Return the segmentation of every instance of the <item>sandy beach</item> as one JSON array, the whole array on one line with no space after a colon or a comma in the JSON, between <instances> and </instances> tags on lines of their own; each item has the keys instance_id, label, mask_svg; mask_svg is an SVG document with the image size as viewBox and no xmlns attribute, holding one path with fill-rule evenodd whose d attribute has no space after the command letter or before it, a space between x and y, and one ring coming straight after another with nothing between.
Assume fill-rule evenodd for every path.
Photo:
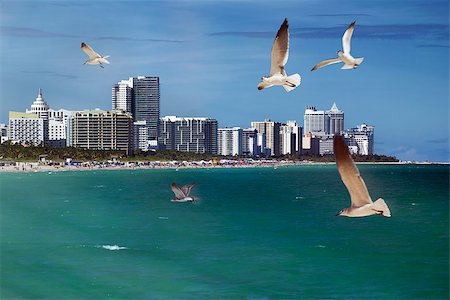
<instances>
[{"instance_id":1,"label":"sandy beach","mask_svg":"<svg viewBox=\"0 0 450 300\"><path fill-rule=\"evenodd\" d=\"M198 168L249 168L270 167L274 168L290 166L307 165L319 165L336 164L332 162L292 161L288 160L243 160L239 161L229 160L223 160L214 163L211 161L193 161L189 162L185 161L181 162L180 161L152 162L147 161L131 162L112 161L100 162L59 163L46 164L35 162L10 162L0 166L0 172L6 173L9 172L47 172L70 171L105 170L119 170L142 169L175 169ZM396 165L414 164L419 165L442 164L447 164L449 163L414 162L416 163L406 162L360 162L356 164L373 164Z\"/></svg>"}]
</instances>

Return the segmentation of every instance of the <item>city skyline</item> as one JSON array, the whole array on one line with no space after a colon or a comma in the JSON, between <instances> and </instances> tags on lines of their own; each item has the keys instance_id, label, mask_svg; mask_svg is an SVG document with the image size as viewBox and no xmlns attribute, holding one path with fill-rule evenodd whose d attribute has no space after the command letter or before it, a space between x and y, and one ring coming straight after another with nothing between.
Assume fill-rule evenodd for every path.
<instances>
[{"instance_id":1,"label":"city skyline","mask_svg":"<svg viewBox=\"0 0 450 300\"><path fill-rule=\"evenodd\" d=\"M43 88L51 108L77 110L88 108L109 109L111 104L111 84L134 75L159 76L161 80L161 115L210 116L219 120L221 127L248 127L249 121L270 118L274 120L301 119L305 108L309 105L326 108L335 101L346 111L346 123L354 126L362 122L375 125L377 130L375 145L376 152L408 160L448 161L448 1L411 1L406 10L403 2L372 1L368 2L345 1L337 5L329 1L286 1L284 10L276 9L276 4L269 2L210 2L197 1L139 2L91 3L38 1L34 3L5 1L1 5L1 123L7 123L8 111L24 110L35 97L38 88ZM270 48L279 23L286 17L290 20L291 46L288 73L299 72L304 80L298 89L288 94L283 89L273 88L261 92L255 89L260 77L268 73ZM352 44L352 53L367 58L358 70L342 71L335 65L310 73L309 69L321 58L331 56L341 48L340 38L347 25L354 19L356 23ZM104 55L110 55L111 64L102 69L97 66L82 65L86 57L78 47L83 40ZM101 6L102 21L98 23L98 10ZM80 17L68 18L69 13Z\"/></svg>"}]
</instances>

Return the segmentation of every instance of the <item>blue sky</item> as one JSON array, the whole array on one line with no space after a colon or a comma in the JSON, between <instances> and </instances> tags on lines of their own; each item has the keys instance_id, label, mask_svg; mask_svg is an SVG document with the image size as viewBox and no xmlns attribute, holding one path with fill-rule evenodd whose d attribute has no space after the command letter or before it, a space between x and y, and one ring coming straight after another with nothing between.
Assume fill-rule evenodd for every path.
<instances>
[{"instance_id":1,"label":"blue sky","mask_svg":"<svg viewBox=\"0 0 450 300\"><path fill-rule=\"evenodd\" d=\"M250 122L267 118L278 121L297 120L302 124L304 110L309 104L321 109L329 109L334 101L345 113L345 128L353 127L364 122L375 126L375 153L395 155L401 159L449 161L449 8L447 0L333 1L326 0L242 1L10 1L0 0L0 122L7 123L8 111L25 111L35 99L39 88L43 89L45 99L52 108L78 110L89 108L111 109L111 86L119 80L138 75L159 76L161 83L161 115L206 116L218 119L220 127L231 126L250 127ZM268 74L270 66L270 51L275 34L285 17L289 19L291 38L289 62L286 67L288 74L301 73L302 85L290 93L277 86L259 92L256 87L261 76ZM356 26L352 41L352 55L366 59L357 70L340 70L339 65L333 65L310 73L310 68L323 59L331 58L342 48L341 37L346 28L355 19ZM97 66L83 65L86 56L79 48L82 40L104 55L110 55L111 64L102 69Z\"/></svg>"}]
</instances>

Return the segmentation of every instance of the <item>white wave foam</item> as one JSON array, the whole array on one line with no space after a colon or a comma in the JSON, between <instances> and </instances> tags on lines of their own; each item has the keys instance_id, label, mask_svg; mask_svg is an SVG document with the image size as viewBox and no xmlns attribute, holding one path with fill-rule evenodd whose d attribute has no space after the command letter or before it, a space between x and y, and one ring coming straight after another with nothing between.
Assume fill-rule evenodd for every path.
<instances>
[{"instance_id":1,"label":"white wave foam","mask_svg":"<svg viewBox=\"0 0 450 300\"><path fill-rule=\"evenodd\" d=\"M128 249L127 247L123 247L116 245L104 245L100 246L97 246L108 250L114 251L119 250Z\"/></svg>"}]
</instances>

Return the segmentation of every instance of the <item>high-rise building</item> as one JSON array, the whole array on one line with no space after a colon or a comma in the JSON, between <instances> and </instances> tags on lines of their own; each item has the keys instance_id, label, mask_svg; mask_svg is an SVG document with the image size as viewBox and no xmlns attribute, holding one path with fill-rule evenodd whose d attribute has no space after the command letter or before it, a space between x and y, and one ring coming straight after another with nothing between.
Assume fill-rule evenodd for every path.
<instances>
[{"instance_id":1,"label":"high-rise building","mask_svg":"<svg viewBox=\"0 0 450 300\"><path fill-rule=\"evenodd\" d=\"M0 139L1 137L0 143L4 143L5 141L9 140L9 136L8 132L9 130L9 126L5 124L0 124Z\"/></svg>"},{"instance_id":2,"label":"high-rise building","mask_svg":"<svg viewBox=\"0 0 450 300\"><path fill-rule=\"evenodd\" d=\"M296 121L288 121L287 123L280 126L280 153L284 155L293 154L297 155L301 154L302 142L302 127L297 125Z\"/></svg>"},{"instance_id":3,"label":"high-rise building","mask_svg":"<svg viewBox=\"0 0 450 300\"><path fill-rule=\"evenodd\" d=\"M135 150L139 149L145 151L147 151L149 147L148 140L148 132L147 128L146 121L137 121L133 123L133 149Z\"/></svg>"},{"instance_id":4,"label":"high-rise building","mask_svg":"<svg viewBox=\"0 0 450 300\"><path fill-rule=\"evenodd\" d=\"M147 130L147 139L153 141L158 140L160 112L160 88L159 77L149 76L139 76L137 77L131 77L127 80L123 80L114 85L112 89L112 109L121 109L132 114L134 122L146 121Z\"/></svg>"},{"instance_id":5,"label":"high-rise building","mask_svg":"<svg viewBox=\"0 0 450 300\"><path fill-rule=\"evenodd\" d=\"M345 136L347 143L349 147L357 147L357 154L364 155L372 155L374 152L374 127L363 123L363 124L357 126L357 128L350 128L345 132Z\"/></svg>"},{"instance_id":6,"label":"high-rise building","mask_svg":"<svg viewBox=\"0 0 450 300\"><path fill-rule=\"evenodd\" d=\"M344 112L338 109L338 108L335 102L333 104L330 110L326 111L326 115L328 116L328 120L329 124L328 129L328 134L332 135L337 134L342 134L344 131Z\"/></svg>"},{"instance_id":7,"label":"high-rise building","mask_svg":"<svg viewBox=\"0 0 450 300\"><path fill-rule=\"evenodd\" d=\"M132 94L133 88L133 79L131 78L128 80L123 80L114 85L112 89L112 109L121 109L127 112L133 112Z\"/></svg>"},{"instance_id":8,"label":"high-rise building","mask_svg":"<svg viewBox=\"0 0 450 300\"><path fill-rule=\"evenodd\" d=\"M132 112L134 121L146 121L148 130L148 140L157 140L159 131L160 107L160 88L159 77L139 76L132 78L133 84L133 108Z\"/></svg>"},{"instance_id":9,"label":"high-rise building","mask_svg":"<svg viewBox=\"0 0 450 300\"><path fill-rule=\"evenodd\" d=\"M246 128L248 129L243 129L242 134L242 151L243 155L248 156L255 156L257 151L257 130L254 128Z\"/></svg>"},{"instance_id":10,"label":"high-rise building","mask_svg":"<svg viewBox=\"0 0 450 300\"><path fill-rule=\"evenodd\" d=\"M71 119L71 125L72 145L76 147L87 149L112 150L124 150L128 156L132 153L132 146L133 142L132 137L132 118L131 114L120 110L105 111L101 110L84 110L86 111L76 112Z\"/></svg>"},{"instance_id":11,"label":"high-rise building","mask_svg":"<svg viewBox=\"0 0 450 300\"><path fill-rule=\"evenodd\" d=\"M30 110L26 109L26 113L30 113L37 114L39 119L40 118L47 120L48 118L48 113L49 107L47 103L45 101L42 94L42 90L40 88L36 99L32 104Z\"/></svg>"},{"instance_id":12,"label":"high-rise building","mask_svg":"<svg viewBox=\"0 0 450 300\"><path fill-rule=\"evenodd\" d=\"M343 133L344 129L344 112L338 109L336 103L334 103L329 111L317 110L314 106L310 106L305 110L304 117L304 133L312 133L313 135L320 136L339 134Z\"/></svg>"},{"instance_id":13,"label":"high-rise building","mask_svg":"<svg viewBox=\"0 0 450 300\"><path fill-rule=\"evenodd\" d=\"M307 133L303 136L302 141L302 154L305 155L309 155L314 156L319 154L319 141L320 139L316 137L312 134L311 133Z\"/></svg>"},{"instance_id":14,"label":"high-rise building","mask_svg":"<svg viewBox=\"0 0 450 300\"><path fill-rule=\"evenodd\" d=\"M9 136L11 141L23 144L31 144L35 146L44 146L48 138L48 123L46 119L40 118L38 114L34 113L13 112L9 112Z\"/></svg>"},{"instance_id":15,"label":"high-rise building","mask_svg":"<svg viewBox=\"0 0 450 300\"><path fill-rule=\"evenodd\" d=\"M69 120L74 112L62 109L58 110L48 109L48 131L49 129L48 138L48 145L55 147L65 147L69 145L68 137L69 135Z\"/></svg>"},{"instance_id":16,"label":"high-rise building","mask_svg":"<svg viewBox=\"0 0 450 300\"><path fill-rule=\"evenodd\" d=\"M274 155L276 156L280 155L280 129L281 123L272 121L268 119L264 120L266 121L260 122L251 122L251 127L256 129L260 133L264 133L266 137L266 146L270 151L270 155Z\"/></svg>"},{"instance_id":17,"label":"high-rise building","mask_svg":"<svg viewBox=\"0 0 450 300\"><path fill-rule=\"evenodd\" d=\"M218 124L217 120L209 118L200 118L167 116L160 119L160 124L159 145L161 149L181 151L184 152L207 153L217 154L218 150L217 131L218 133Z\"/></svg>"},{"instance_id":18,"label":"high-rise building","mask_svg":"<svg viewBox=\"0 0 450 300\"><path fill-rule=\"evenodd\" d=\"M226 156L230 155L234 156L235 155L242 155L242 129L239 127L235 127L231 128L218 128L218 154Z\"/></svg>"}]
</instances>

